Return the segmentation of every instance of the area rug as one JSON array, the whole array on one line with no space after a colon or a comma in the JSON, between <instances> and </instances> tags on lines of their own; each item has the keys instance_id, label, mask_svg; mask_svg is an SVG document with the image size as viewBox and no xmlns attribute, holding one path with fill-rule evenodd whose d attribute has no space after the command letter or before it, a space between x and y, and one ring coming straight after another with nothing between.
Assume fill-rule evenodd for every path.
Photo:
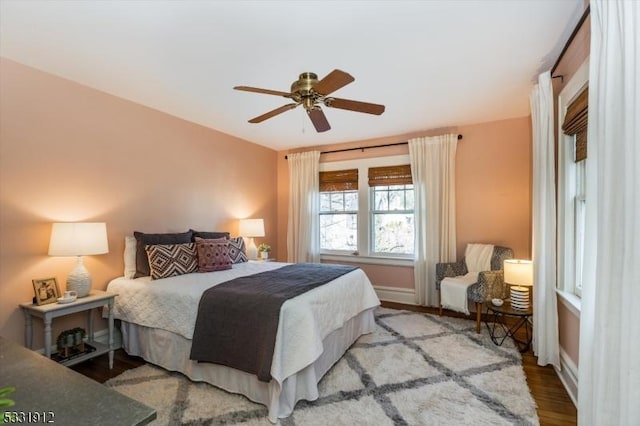
<instances>
[{"instance_id":1,"label":"area rug","mask_svg":"<svg viewBox=\"0 0 640 426\"><path fill-rule=\"evenodd\" d=\"M319 383L320 397L315 401L300 401L291 416L278 422L282 425L533 425L539 424L535 403L528 388L519 353L509 339L501 347L493 344L484 327L481 335L475 334L475 321L411 312L379 308L376 313L376 331L359 339ZM226 424L269 425L266 408L242 396L228 393L205 383L194 383L182 375L147 364L124 373L108 381L106 385L157 410L158 416L155 425L213 425Z\"/></svg>"}]
</instances>

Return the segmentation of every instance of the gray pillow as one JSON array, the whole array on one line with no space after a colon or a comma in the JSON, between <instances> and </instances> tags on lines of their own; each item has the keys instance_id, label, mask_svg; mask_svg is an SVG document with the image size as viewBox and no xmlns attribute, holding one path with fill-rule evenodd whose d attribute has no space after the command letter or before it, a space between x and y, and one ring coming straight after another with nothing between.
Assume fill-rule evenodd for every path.
<instances>
[{"instance_id":1,"label":"gray pillow","mask_svg":"<svg viewBox=\"0 0 640 426\"><path fill-rule=\"evenodd\" d=\"M201 231L197 231L192 229L189 231L193 233L193 241L195 241L195 238L198 237L204 239L216 239L223 238L227 239L231 236L229 232L220 232L212 231L214 232Z\"/></svg>"}]
</instances>

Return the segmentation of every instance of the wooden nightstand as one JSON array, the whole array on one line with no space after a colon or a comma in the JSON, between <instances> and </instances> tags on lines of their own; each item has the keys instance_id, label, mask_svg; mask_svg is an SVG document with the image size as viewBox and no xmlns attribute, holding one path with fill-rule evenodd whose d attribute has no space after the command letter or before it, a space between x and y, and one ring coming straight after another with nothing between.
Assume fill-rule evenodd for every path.
<instances>
[{"instance_id":1,"label":"wooden nightstand","mask_svg":"<svg viewBox=\"0 0 640 426\"><path fill-rule=\"evenodd\" d=\"M109 355L109 367L113 368L114 347L113 338L114 321L112 309L116 293L108 293L104 291L93 290L87 297L79 298L74 302L63 304L54 303L39 306L32 303L24 303L20 305L25 315L25 346L33 349L33 317L41 318L44 323L44 344L45 356L51 358L52 345L51 326L53 319L59 317L79 312L88 311L88 342L96 350L61 362L62 365L70 366L106 353ZM103 344L94 340L92 309L108 306L108 344Z\"/></svg>"}]
</instances>

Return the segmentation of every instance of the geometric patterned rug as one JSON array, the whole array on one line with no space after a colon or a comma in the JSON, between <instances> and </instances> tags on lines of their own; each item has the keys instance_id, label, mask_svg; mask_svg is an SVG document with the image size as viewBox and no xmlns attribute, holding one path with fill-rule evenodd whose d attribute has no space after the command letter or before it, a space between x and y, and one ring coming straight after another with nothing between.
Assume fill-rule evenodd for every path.
<instances>
[{"instance_id":1,"label":"geometric patterned rug","mask_svg":"<svg viewBox=\"0 0 640 426\"><path fill-rule=\"evenodd\" d=\"M376 312L376 331L359 339L323 378L319 385L320 397L315 401L299 401L291 417L278 421L282 425L463 425L539 425L535 403L527 385L520 354L509 338L500 346L493 345L484 326L481 334L475 334L475 321L413 312L379 308ZM205 383L193 383L183 375L146 364L107 381L106 385L157 410L158 418L153 425L215 425L222 424L269 425L266 408L242 396L228 393Z\"/></svg>"}]
</instances>

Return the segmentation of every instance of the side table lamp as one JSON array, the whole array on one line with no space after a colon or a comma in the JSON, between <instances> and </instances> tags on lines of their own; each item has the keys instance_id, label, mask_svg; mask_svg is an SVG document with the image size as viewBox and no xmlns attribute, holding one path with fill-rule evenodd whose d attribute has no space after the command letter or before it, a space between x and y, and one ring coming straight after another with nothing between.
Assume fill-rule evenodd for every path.
<instances>
[{"instance_id":1,"label":"side table lamp","mask_svg":"<svg viewBox=\"0 0 640 426\"><path fill-rule=\"evenodd\" d=\"M504 282L511 285L510 290L511 307L520 310L528 310L530 306L530 289L533 285L533 266L532 261L528 260L509 259L504 261Z\"/></svg>"},{"instance_id":2,"label":"side table lamp","mask_svg":"<svg viewBox=\"0 0 640 426\"><path fill-rule=\"evenodd\" d=\"M91 292L92 279L82 260L82 256L89 255L96 255L109 253L106 227L106 223L96 223L82 222L80 223L53 223L48 254L51 256L77 256L77 262L75 266L68 276L66 284L66 289L76 291L78 297L85 297Z\"/></svg>"},{"instance_id":3,"label":"side table lamp","mask_svg":"<svg viewBox=\"0 0 640 426\"><path fill-rule=\"evenodd\" d=\"M239 225L239 234L243 237L248 238L247 251L247 257L252 260L256 260L258 256L258 250L255 243L253 239L255 237L265 237L264 223L264 219L241 219Z\"/></svg>"}]
</instances>

